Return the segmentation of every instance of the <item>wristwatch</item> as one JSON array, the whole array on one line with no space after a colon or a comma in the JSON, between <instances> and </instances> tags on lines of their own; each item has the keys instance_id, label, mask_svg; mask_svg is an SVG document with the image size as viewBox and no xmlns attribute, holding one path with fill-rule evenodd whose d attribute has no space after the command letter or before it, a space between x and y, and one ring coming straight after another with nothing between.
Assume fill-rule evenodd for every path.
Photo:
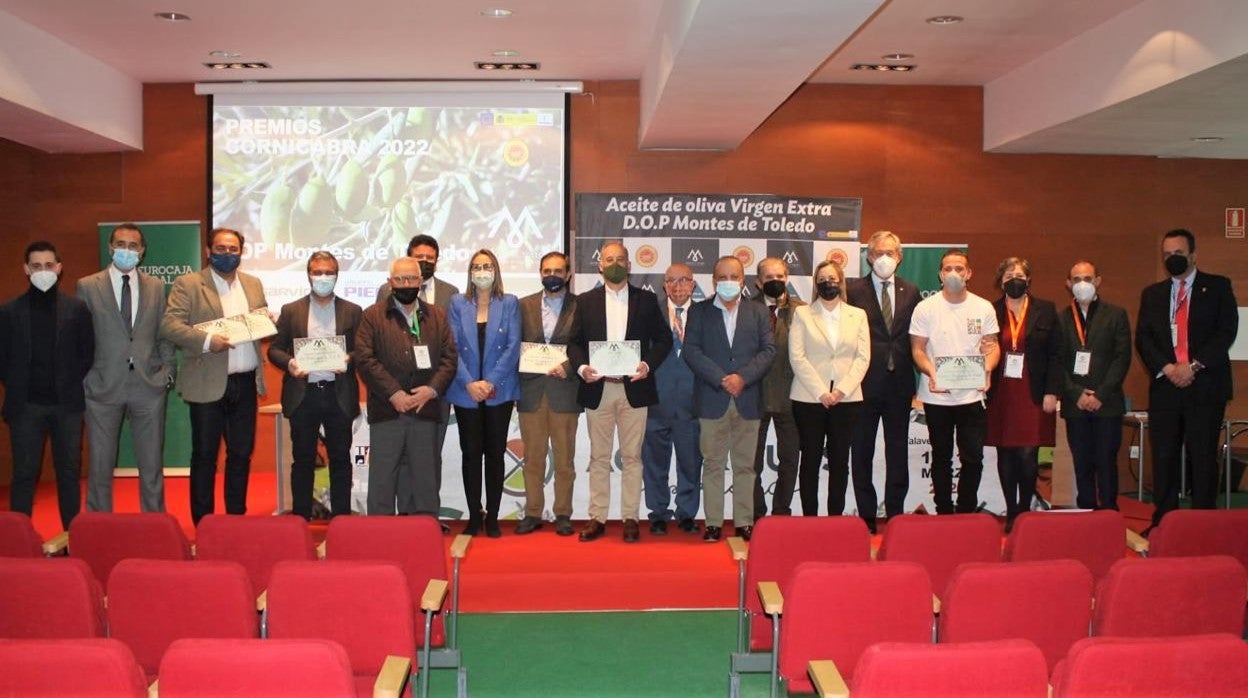
<instances>
[{"instance_id":1,"label":"wristwatch","mask_svg":"<svg viewBox=\"0 0 1248 698\"><path fill-rule=\"evenodd\" d=\"M1205 366L1201 362L1197 361L1193 361L1189 363L1194 374L1199 372L1205 369Z\"/></svg>"}]
</instances>

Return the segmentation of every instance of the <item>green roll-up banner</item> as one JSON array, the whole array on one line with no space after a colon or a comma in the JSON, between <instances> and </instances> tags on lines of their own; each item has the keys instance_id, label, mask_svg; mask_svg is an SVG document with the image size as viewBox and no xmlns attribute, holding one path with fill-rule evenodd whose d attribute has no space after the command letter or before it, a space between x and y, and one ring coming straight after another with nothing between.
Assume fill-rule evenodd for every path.
<instances>
[{"instance_id":1,"label":"green roll-up banner","mask_svg":"<svg viewBox=\"0 0 1248 698\"><path fill-rule=\"evenodd\" d=\"M164 281L167 294L177 276L200 269L203 243L200 221L164 221L146 222L134 222L142 230L146 243L146 251L139 269ZM181 474L169 472L169 468L188 468L190 452L190 425L187 404L171 389L167 403L164 450L164 462L167 474ZM116 472L118 476L137 476L137 463L133 452L129 423L123 424ZM110 263L109 237L118 222L103 222L98 224L100 263L101 269Z\"/></svg>"}]
</instances>

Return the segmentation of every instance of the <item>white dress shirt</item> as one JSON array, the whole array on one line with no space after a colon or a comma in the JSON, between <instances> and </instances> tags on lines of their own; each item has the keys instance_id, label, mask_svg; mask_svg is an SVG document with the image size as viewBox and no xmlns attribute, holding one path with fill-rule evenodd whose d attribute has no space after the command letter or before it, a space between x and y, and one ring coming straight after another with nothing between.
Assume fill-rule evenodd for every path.
<instances>
[{"instance_id":1,"label":"white dress shirt","mask_svg":"<svg viewBox=\"0 0 1248 698\"><path fill-rule=\"evenodd\" d=\"M131 291L131 327L136 323L140 299L139 278L137 267L131 271L123 273L129 276L129 284ZM119 309L121 305L122 281L122 272L110 263L108 268L114 299Z\"/></svg>"},{"instance_id":2,"label":"white dress shirt","mask_svg":"<svg viewBox=\"0 0 1248 698\"><path fill-rule=\"evenodd\" d=\"M731 310L724 305L717 293L713 301L713 305L721 311L726 331L728 344L731 349L737 323L738 313L741 301L739 296Z\"/></svg>"},{"instance_id":3,"label":"white dress shirt","mask_svg":"<svg viewBox=\"0 0 1248 698\"><path fill-rule=\"evenodd\" d=\"M629 285L625 284L617 293L604 285L605 297L606 335L606 341L624 341L626 336L628 317Z\"/></svg>"},{"instance_id":4,"label":"white dress shirt","mask_svg":"<svg viewBox=\"0 0 1248 698\"><path fill-rule=\"evenodd\" d=\"M224 318L250 313L249 304L244 290L236 275L232 283L228 283L213 270L211 275L220 299ZM231 374L255 371L260 366L254 343L246 342L228 350L228 373ZM205 351L208 344L206 340Z\"/></svg>"}]
</instances>

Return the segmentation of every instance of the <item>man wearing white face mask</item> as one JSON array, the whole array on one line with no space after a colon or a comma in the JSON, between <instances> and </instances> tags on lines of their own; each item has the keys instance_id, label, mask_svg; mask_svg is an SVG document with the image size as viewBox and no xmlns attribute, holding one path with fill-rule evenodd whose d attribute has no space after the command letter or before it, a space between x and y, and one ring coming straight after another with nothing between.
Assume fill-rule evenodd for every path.
<instances>
[{"instance_id":1,"label":"man wearing white face mask","mask_svg":"<svg viewBox=\"0 0 1248 698\"><path fill-rule=\"evenodd\" d=\"M2 415L9 426L13 468L9 509L31 515L46 439L50 435L61 522L66 531L80 508L81 435L85 405L83 381L93 362L94 338L91 313L84 302L57 289L62 264L54 245L39 240L26 248L24 270L30 279L31 288L0 308L0 383L6 388Z\"/></svg>"},{"instance_id":2,"label":"man wearing white face mask","mask_svg":"<svg viewBox=\"0 0 1248 698\"><path fill-rule=\"evenodd\" d=\"M1128 317L1124 309L1098 297L1102 280L1093 262L1079 261L1072 266L1066 284L1074 296L1069 308L1059 313L1061 348L1059 362L1062 372L1061 415L1065 421L1068 442L1071 450L1077 486L1076 504L1080 509L1117 508L1118 482L1117 458L1122 436L1121 420L1125 410L1123 384L1131 362L1131 337Z\"/></svg>"},{"instance_id":3,"label":"man wearing white face mask","mask_svg":"<svg viewBox=\"0 0 1248 698\"><path fill-rule=\"evenodd\" d=\"M749 541L754 521L754 460L762 411L761 382L775 360L775 348L769 313L761 303L741 302L745 273L742 263L735 255L719 258L714 268L715 296L690 307L681 357L694 373L694 411L699 420L703 469L702 476L706 525L703 541L713 542L721 539L724 520L724 471L731 461L733 496L733 527L737 536Z\"/></svg>"},{"instance_id":4,"label":"man wearing white face mask","mask_svg":"<svg viewBox=\"0 0 1248 698\"><path fill-rule=\"evenodd\" d=\"M915 308L910 325L911 347L916 369L923 374L919 381L918 396L924 407L931 448L934 498L938 514L973 513L978 507L978 490L983 468L983 448L986 432L985 394L989 386L989 379L999 360L998 325L995 309L989 301L967 290L966 285L972 273L966 250L950 249L942 256L940 272L942 291L923 300ZM945 387L937 380L936 359L957 362L960 358L983 355L983 387ZM961 467L958 483L956 510L953 499L952 461L955 438Z\"/></svg>"},{"instance_id":5,"label":"man wearing white face mask","mask_svg":"<svg viewBox=\"0 0 1248 698\"><path fill-rule=\"evenodd\" d=\"M88 305L93 317L96 350L93 365L85 380L86 420L89 449L87 508L91 511L111 512L113 508L112 486L123 419L129 416L134 453L139 472L142 512L165 512L163 473L164 433L167 393L177 371L174 344L158 337L166 299L163 281L137 269L145 251L145 239L139 227L128 223L116 227L110 235L111 264L103 270L77 281L77 295Z\"/></svg>"},{"instance_id":6,"label":"man wearing white face mask","mask_svg":"<svg viewBox=\"0 0 1248 698\"><path fill-rule=\"evenodd\" d=\"M313 486L317 441L323 429L330 476L331 515L336 516L350 513L352 473L350 454L353 421L359 414L359 387L350 353L354 350L354 336L363 312L361 307L334 294L339 262L329 251L320 250L310 256L306 267L312 293L283 306L277 324L278 333L271 342L267 355L270 361L284 371L281 398L283 415L290 421L292 450L291 485L293 512L306 519L312 518ZM341 366L320 366L321 358L338 353L330 345L335 345L346 352ZM307 362L318 361L318 366L300 366L295 340L324 339L321 344L298 341Z\"/></svg>"}]
</instances>

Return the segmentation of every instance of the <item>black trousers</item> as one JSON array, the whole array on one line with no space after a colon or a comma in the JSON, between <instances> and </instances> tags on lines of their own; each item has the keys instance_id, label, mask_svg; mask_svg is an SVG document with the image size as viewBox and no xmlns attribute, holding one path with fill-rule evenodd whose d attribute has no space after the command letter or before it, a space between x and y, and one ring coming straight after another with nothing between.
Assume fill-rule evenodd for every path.
<instances>
[{"instance_id":1,"label":"black trousers","mask_svg":"<svg viewBox=\"0 0 1248 698\"><path fill-rule=\"evenodd\" d=\"M854 433L852 448L852 475L857 506L860 514L865 520L874 521L878 507L878 498L873 482L875 447L879 424L883 420L884 438L884 452L886 468L884 495L885 514L890 518L905 513L905 501L909 486L908 442L911 407L909 398L892 397L880 399L863 399Z\"/></svg>"},{"instance_id":2,"label":"black trousers","mask_svg":"<svg viewBox=\"0 0 1248 698\"><path fill-rule=\"evenodd\" d=\"M462 474L470 522L479 520L481 510L482 478L484 472L486 519L495 521L499 515L504 477L504 460L510 421L514 403L491 406L481 403L475 408L455 407L461 451L463 456Z\"/></svg>"},{"instance_id":3,"label":"black trousers","mask_svg":"<svg viewBox=\"0 0 1248 698\"><path fill-rule=\"evenodd\" d=\"M334 382L319 385L309 383L302 401L290 419L292 450L291 486L293 513L310 520L312 513L314 476L317 446L323 428L330 478L331 513L336 516L351 513L352 468L350 458L350 449L352 442L352 418L343 412L337 400Z\"/></svg>"},{"instance_id":4,"label":"black trousers","mask_svg":"<svg viewBox=\"0 0 1248 698\"><path fill-rule=\"evenodd\" d=\"M860 403L841 403L828 409L817 403L809 403L794 400L792 404L794 417L801 440L801 456L799 470L799 493L804 517L818 515L818 490L819 468L826 450L829 462L827 509L829 515L841 515L844 510L849 471L849 453L854 427L859 413Z\"/></svg>"},{"instance_id":5,"label":"black trousers","mask_svg":"<svg viewBox=\"0 0 1248 698\"><path fill-rule=\"evenodd\" d=\"M1180 484L1181 453L1186 450L1192 498L1192 507L1196 509L1211 509L1215 507L1219 475L1217 455L1218 440L1225 414L1226 402L1192 404L1191 400L1184 400L1173 408L1167 409L1151 405L1149 411L1149 428L1154 468L1153 481L1155 509L1153 524L1158 525L1165 514L1178 507Z\"/></svg>"},{"instance_id":6,"label":"black trousers","mask_svg":"<svg viewBox=\"0 0 1248 698\"><path fill-rule=\"evenodd\" d=\"M997 468L1006 506L1006 516L1008 521L1013 521L1019 514L1030 510L1035 491L1038 471L1038 447L997 447Z\"/></svg>"},{"instance_id":7,"label":"black trousers","mask_svg":"<svg viewBox=\"0 0 1248 698\"><path fill-rule=\"evenodd\" d=\"M760 418L759 433L754 462L755 479L754 496L754 514L756 522L767 514L767 505L762 485L762 474L766 466L767 436L769 427L774 424L776 432L775 465L777 476L773 489L771 514L790 516L792 500L798 477L800 451L800 438L792 412L764 412Z\"/></svg>"},{"instance_id":8,"label":"black trousers","mask_svg":"<svg viewBox=\"0 0 1248 698\"><path fill-rule=\"evenodd\" d=\"M223 397L215 401L204 403L188 403L191 425L192 447L190 481L190 501L193 521L197 524L203 516L214 513L216 466L222 438L226 441L226 452L224 492L226 512L230 514L245 514L250 461L254 449L257 413L257 395L254 371L228 375Z\"/></svg>"},{"instance_id":9,"label":"black trousers","mask_svg":"<svg viewBox=\"0 0 1248 698\"><path fill-rule=\"evenodd\" d=\"M80 411L72 412L55 405L41 405L28 403L17 417L9 420L13 467L10 506L12 511L32 514L34 497L41 469L45 439L51 435L53 463L57 482L58 504L62 526L67 532L70 523L80 510L81 447L84 412Z\"/></svg>"},{"instance_id":10,"label":"black trousers","mask_svg":"<svg viewBox=\"0 0 1248 698\"><path fill-rule=\"evenodd\" d=\"M1065 419L1068 444L1071 450L1077 488L1076 505L1082 509L1118 509L1117 498L1119 491L1117 458L1122 439L1122 416L1097 416L1081 412Z\"/></svg>"},{"instance_id":11,"label":"black trousers","mask_svg":"<svg viewBox=\"0 0 1248 698\"><path fill-rule=\"evenodd\" d=\"M973 513L978 509L978 488L982 477L984 444L986 432L986 411L980 401L968 404L952 406L924 403L931 450L931 468L934 499L938 514ZM961 467L958 479L956 510L953 501L953 480L952 459L955 440L957 445Z\"/></svg>"}]
</instances>

